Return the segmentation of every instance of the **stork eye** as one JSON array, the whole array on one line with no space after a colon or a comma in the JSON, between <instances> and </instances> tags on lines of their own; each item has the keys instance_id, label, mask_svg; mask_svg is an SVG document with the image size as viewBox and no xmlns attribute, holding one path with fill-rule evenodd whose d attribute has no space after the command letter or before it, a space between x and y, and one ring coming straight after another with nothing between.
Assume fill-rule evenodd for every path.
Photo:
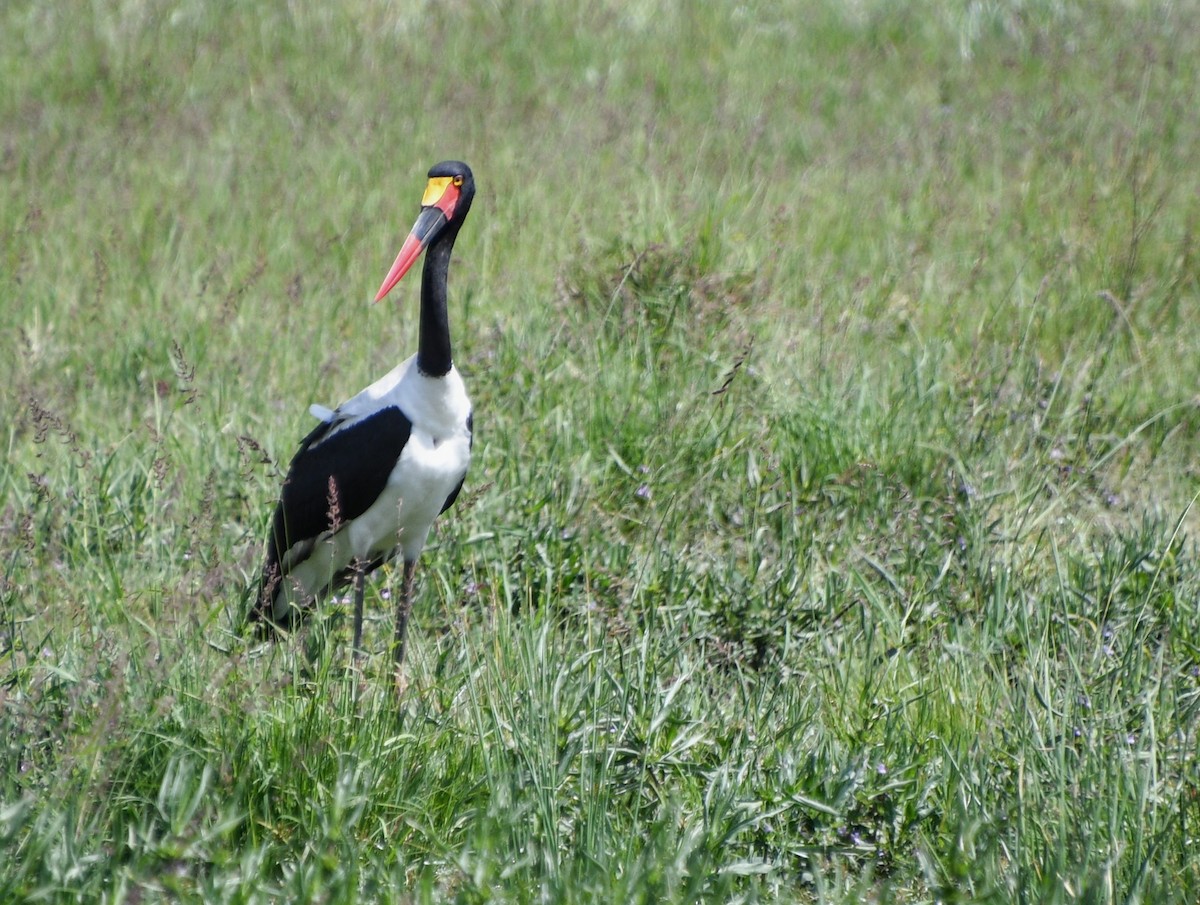
<instances>
[{"instance_id":1,"label":"stork eye","mask_svg":"<svg viewBox=\"0 0 1200 905\"><path fill-rule=\"evenodd\" d=\"M453 178L453 184L457 187L461 187L464 181L462 175L455 175Z\"/></svg>"}]
</instances>

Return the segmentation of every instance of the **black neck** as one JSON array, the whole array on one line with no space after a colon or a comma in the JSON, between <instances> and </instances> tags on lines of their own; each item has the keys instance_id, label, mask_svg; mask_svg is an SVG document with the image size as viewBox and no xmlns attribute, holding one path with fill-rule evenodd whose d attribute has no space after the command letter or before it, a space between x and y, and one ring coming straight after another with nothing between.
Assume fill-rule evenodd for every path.
<instances>
[{"instance_id":1,"label":"black neck","mask_svg":"<svg viewBox=\"0 0 1200 905\"><path fill-rule=\"evenodd\" d=\"M447 280L449 263L456 234L455 224L451 224L443 234L427 249L422 273L420 327L417 366L423 374L433 377L444 377L452 368L452 356L447 305Z\"/></svg>"}]
</instances>

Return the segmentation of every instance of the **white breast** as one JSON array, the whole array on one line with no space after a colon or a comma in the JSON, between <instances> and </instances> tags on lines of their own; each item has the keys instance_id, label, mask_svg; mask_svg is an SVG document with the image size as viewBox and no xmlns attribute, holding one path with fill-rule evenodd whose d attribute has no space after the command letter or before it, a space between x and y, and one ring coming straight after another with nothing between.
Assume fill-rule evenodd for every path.
<instances>
[{"instance_id":1,"label":"white breast","mask_svg":"<svg viewBox=\"0 0 1200 905\"><path fill-rule=\"evenodd\" d=\"M413 356L338 408L340 412L351 415L370 413L395 404L412 422L411 436L390 476L386 490L374 504L350 526L350 544L356 555L369 558L399 546L406 559L415 559L425 544L430 528L448 497L463 480L470 462L470 434L466 423L472 410L460 375L454 368L444 377L432 378L420 373Z\"/></svg>"}]
</instances>

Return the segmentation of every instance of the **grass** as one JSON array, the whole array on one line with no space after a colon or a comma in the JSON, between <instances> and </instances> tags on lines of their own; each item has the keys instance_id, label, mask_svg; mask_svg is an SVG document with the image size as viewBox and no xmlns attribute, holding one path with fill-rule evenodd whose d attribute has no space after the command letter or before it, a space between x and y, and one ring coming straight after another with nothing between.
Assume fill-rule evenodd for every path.
<instances>
[{"instance_id":1,"label":"grass","mask_svg":"<svg viewBox=\"0 0 1200 905\"><path fill-rule=\"evenodd\" d=\"M4 463L0 478L0 899L11 901L1194 902L1200 894L1194 850L1200 825L1200 571L1196 559L1198 114L1192 97L1200 52L1195 3L917 3L489 5L359 2L334 6L9 2L0 13L0 312ZM295 643L261 649L239 632L275 492L314 402L336 404L415 348L415 288L383 307L366 304L415 209L426 168L446 156L471 162L481 191L458 248L450 290L457 357L477 408L477 449L466 492L423 558L403 697L394 694L381 652L353 676L337 605ZM368 641L383 651L396 576L385 571L370 586Z\"/></svg>"}]
</instances>

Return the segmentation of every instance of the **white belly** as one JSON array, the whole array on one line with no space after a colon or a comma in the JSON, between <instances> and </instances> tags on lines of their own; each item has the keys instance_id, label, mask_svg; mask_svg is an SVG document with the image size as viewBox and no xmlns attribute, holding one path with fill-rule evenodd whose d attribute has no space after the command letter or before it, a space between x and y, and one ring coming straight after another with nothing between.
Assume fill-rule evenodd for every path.
<instances>
[{"instance_id":1,"label":"white belly","mask_svg":"<svg viewBox=\"0 0 1200 905\"><path fill-rule=\"evenodd\" d=\"M465 476L470 457L469 441L462 435L436 444L430 434L414 429L399 460L392 472L385 490L378 500L349 527L351 555L366 559L390 552L398 547L406 560L415 560L425 544L430 528L448 498Z\"/></svg>"}]
</instances>

